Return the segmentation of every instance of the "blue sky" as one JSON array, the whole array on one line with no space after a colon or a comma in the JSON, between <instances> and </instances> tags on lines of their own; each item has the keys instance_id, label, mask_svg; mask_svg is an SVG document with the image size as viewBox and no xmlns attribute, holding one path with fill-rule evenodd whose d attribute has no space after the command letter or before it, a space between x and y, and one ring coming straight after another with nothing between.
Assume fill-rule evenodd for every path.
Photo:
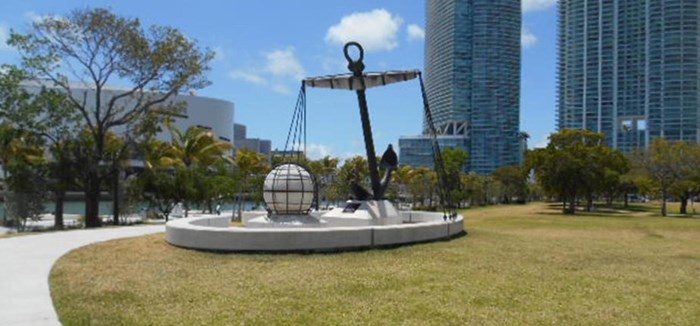
<instances>
[{"instance_id":1,"label":"blue sky","mask_svg":"<svg viewBox=\"0 0 700 326\"><path fill-rule=\"evenodd\" d=\"M62 15L76 8L93 7L108 7L118 14L139 18L144 25L167 25L175 27L217 53L208 78L214 83L197 94L235 102L235 122L247 125L249 137L272 139L273 148L283 148L302 77L348 72L342 53L342 45L347 38L360 41L366 47L365 62L368 71L400 69L423 69L425 6L423 0L365 0L343 1L313 0L291 1L276 0L126 1L29 0L19 1L0 1L0 63L18 63L18 55L3 43L11 29L25 31L32 20L43 15ZM531 134L531 146L545 145L548 134L555 129L556 0L523 0L523 30L521 108L521 129ZM321 89L307 89L308 131L308 154L315 158L327 155L346 157L356 154L365 154L355 92ZM376 146L380 152L390 143L397 145L399 136L420 134L422 120L422 105L418 81L414 81L368 90L367 94Z\"/></svg>"}]
</instances>

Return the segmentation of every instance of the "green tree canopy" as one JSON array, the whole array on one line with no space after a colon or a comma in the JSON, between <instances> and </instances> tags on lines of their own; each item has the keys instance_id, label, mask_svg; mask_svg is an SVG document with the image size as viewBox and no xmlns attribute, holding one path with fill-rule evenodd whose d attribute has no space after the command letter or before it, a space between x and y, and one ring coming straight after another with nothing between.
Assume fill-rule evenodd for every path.
<instances>
[{"instance_id":1,"label":"green tree canopy","mask_svg":"<svg viewBox=\"0 0 700 326\"><path fill-rule=\"evenodd\" d=\"M99 194L105 176L98 166L105 158L107 133L116 127L123 126L124 133L130 137L143 126L143 121L154 117L153 110L165 115L176 111L181 107L169 100L173 95L209 85L205 75L209 62L213 57L213 51L199 49L198 44L172 27L154 26L144 29L138 19L118 16L107 9L89 8L74 11L63 17L47 16L33 23L27 34L12 32L8 43L18 49L24 67L33 78L62 92L71 104L70 108L80 116L80 129L88 130L92 134L93 144L85 153L87 180L85 186L86 208L86 226L92 227L101 225L98 216ZM125 90L111 92L107 91L109 83L125 86Z\"/></svg>"},{"instance_id":2,"label":"green tree canopy","mask_svg":"<svg viewBox=\"0 0 700 326\"><path fill-rule=\"evenodd\" d=\"M614 172L620 174L625 173L628 169L625 157L617 150L610 149L604 142L604 134L585 130L564 129L558 133L551 135L549 143L546 148L535 149L527 153L524 167L526 171L534 170L537 181L547 193L560 198L563 204L563 212L571 214L575 213L575 206L578 198L583 197L589 199L589 208L594 193L600 189L600 181L606 173Z\"/></svg>"},{"instance_id":3,"label":"green tree canopy","mask_svg":"<svg viewBox=\"0 0 700 326\"><path fill-rule=\"evenodd\" d=\"M527 175L522 170L520 166L505 166L497 169L491 176L502 185L503 199L503 203L510 203L512 198L517 198L520 202L524 202L527 198L528 185L527 184Z\"/></svg>"},{"instance_id":4,"label":"green tree canopy","mask_svg":"<svg viewBox=\"0 0 700 326\"><path fill-rule=\"evenodd\" d=\"M649 179L657 186L660 191L662 199L662 207L661 211L663 216L667 216L667 207L666 202L668 197L674 188L684 188L683 192L692 187L693 179L698 179L698 175L697 168L700 161L700 148L683 141L670 142L663 138L655 138L648 149L636 156L637 163L643 167Z\"/></svg>"}]
</instances>

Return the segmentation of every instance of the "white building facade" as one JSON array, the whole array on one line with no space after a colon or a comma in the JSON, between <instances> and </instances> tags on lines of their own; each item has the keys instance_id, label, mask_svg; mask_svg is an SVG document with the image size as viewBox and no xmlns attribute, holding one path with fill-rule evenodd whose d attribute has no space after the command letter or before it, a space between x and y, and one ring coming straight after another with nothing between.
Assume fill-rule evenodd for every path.
<instances>
[{"instance_id":1,"label":"white building facade","mask_svg":"<svg viewBox=\"0 0 700 326\"><path fill-rule=\"evenodd\" d=\"M194 95L179 94L170 97L164 104L182 104L185 110L173 116L173 125L183 132L188 128L194 126L210 130L222 141L229 142L233 147L234 143L233 127L234 123L234 103L224 100ZM95 106L95 90L77 85L71 85L72 94L77 98L85 98L88 106ZM109 87L102 90L102 99L105 103L115 96L129 90L113 87ZM117 101L116 107L121 106L128 107L133 106L136 99L132 97L126 97ZM39 92L41 85L35 82L27 82L22 85L30 92ZM169 131L165 129L157 134L157 138L164 141L171 141L171 135ZM125 132L125 126L118 126L113 131L118 134Z\"/></svg>"}]
</instances>

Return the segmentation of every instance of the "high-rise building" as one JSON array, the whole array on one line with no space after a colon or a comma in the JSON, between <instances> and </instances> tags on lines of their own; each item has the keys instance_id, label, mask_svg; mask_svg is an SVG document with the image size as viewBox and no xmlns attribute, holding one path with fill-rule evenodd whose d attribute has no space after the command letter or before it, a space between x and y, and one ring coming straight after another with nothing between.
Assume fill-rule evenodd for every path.
<instances>
[{"instance_id":1,"label":"high-rise building","mask_svg":"<svg viewBox=\"0 0 700 326\"><path fill-rule=\"evenodd\" d=\"M559 0L558 97L558 129L570 128L585 129L604 133L610 146L627 151L637 147L646 147L654 137L696 142L700 140L700 121L698 113L700 109L700 1L694 0Z\"/></svg>"},{"instance_id":2,"label":"high-rise building","mask_svg":"<svg viewBox=\"0 0 700 326\"><path fill-rule=\"evenodd\" d=\"M521 0L426 0L425 87L435 126L438 131L440 144L456 144L470 154L467 170L487 174L502 166L518 164L522 156L519 152L521 141L519 129L520 55ZM424 165L425 158L416 157L413 153L429 152L429 148L421 149L428 133L426 121L422 136L404 137L400 140L401 164Z\"/></svg>"}]
</instances>

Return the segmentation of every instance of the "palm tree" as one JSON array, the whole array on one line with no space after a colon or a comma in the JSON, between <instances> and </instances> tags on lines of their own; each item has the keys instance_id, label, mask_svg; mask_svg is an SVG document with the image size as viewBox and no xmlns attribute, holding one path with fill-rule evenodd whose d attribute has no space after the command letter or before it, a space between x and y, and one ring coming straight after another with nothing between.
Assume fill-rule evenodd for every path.
<instances>
[{"instance_id":1,"label":"palm tree","mask_svg":"<svg viewBox=\"0 0 700 326\"><path fill-rule=\"evenodd\" d=\"M172 137L170 147L162 149L165 155L160 158L162 164L176 167L183 167L188 170L188 175L199 177L201 174L194 173L195 168L211 169L216 165L222 163L233 163L230 153L233 147L230 143L221 141L217 138L215 134L209 130L199 127L189 127L184 133L166 121L166 126L170 131ZM188 216L189 206L186 200L185 205L185 216Z\"/></svg>"},{"instance_id":2,"label":"palm tree","mask_svg":"<svg viewBox=\"0 0 700 326\"><path fill-rule=\"evenodd\" d=\"M319 192L318 197L325 198L326 204L326 208L328 208L329 202L329 193L327 190L328 185L333 181L338 171L339 159L326 156L321 159L309 162L309 167L314 175L315 177ZM320 201L320 198L316 199Z\"/></svg>"},{"instance_id":3,"label":"palm tree","mask_svg":"<svg viewBox=\"0 0 700 326\"><path fill-rule=\"evenodd\" d=\"M171 143L172 148L169 157L174 157L177 161L168 162L174 165L183 165L188 168L195 164L206 166L211 166L219 162L224 161L232 162L229 154L232 148L232 144L218 140L214 133L208 130L198 127L189 127L184 133L167 122L166 126L170 130L172 138Z\"/></svg>"},{"instance_id":4,"label":"palm tree","mask_svg":"<svg viewBox=\"0 0 700 326\"><path fill-rule=\"evenodd\" d=\"M239 179L241 183L242 187L239 187L239 193L237 197L238 215L238 219L241 219L242 215L242 208L244 193L248 192L252 194L254 192L259 193L262 189L257 190L251 185L256 185L260 182L250 182L260 177L265 173L269 172L270 167L265 156L259 153L243 148L236 153L235 164L236 169L239 175Z\"/></svg>"}]
</instances>

